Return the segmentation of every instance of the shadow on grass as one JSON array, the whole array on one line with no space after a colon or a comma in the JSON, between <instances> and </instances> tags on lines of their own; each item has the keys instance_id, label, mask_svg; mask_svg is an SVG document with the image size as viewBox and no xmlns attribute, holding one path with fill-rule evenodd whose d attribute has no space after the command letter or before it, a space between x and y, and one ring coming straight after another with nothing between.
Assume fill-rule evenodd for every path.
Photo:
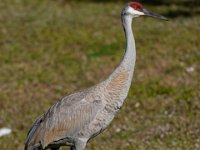
<instances>
[{"instance_id":1,"label":"shadow on grass","mask_svg":"<svg viewBox=\"0 0 200 150\"><path fill-rule=\"evenodd\" d=\"M190 17L198 15L200 15L200 11L194 11L196 10L191 11L187 10L176 10L172 11L173 10L169 11L168 12L163 14L165 16L169 18L185 17Z\"/></svg>"},{"instance_id":2,"label":"shadow on grass","mask_svg":"<svg viewBox=\"0 0 200 150\"><path fill-rule=\"evenodd\" d=\"M186 17L190 17L198 15L200 15L200 1L198 0L184 0L186 1L180 0L174 0L170 1L166 0L150 0L152 1L146 0L134 0L140 2L143 4L155 6L159 7L162 6L171 7L173 6L177 8L173 10L171 10L169 9L167 13L161 14L169 18ZM111 2L120 3L127 3L131 1L132 0L84 0L84 2L88 2L101 3L107 3ZM73 0L62 0L65 3ZM83 2L82 0L74 0L72 1L79 2Z\"/></svg>"},{"instance_id":3,"label":"shadow on grass","mask_svg":"<svg viewBox=\"0 0 200 150\"><path fill-rule=\"evenodd\" d=\"M196 7L200 4L200 1L198 0L185 0L187 1L179 0L175 0L171 1L165 0L150 0L152 1L144 0L140 0L141 3L151 5L171 5L171 4L180 6L191 7L191 6Z\"/></svg>"},{"instance_id":4,"label":"shadow on grass","mask_svg":"<svg viewBox=\"0 0 200 150\"><path fill-rule=\"evenodd\" d=\"M61 0L67 2L71 1L80 2L92 2L101 3L114 2L127 3L133 1L137 1L143 3L141 4L157 5L166 5L173 4L177 5L192 6L190 5L197 6L199 3L200 5L200 1L198 0L184 0L186 1L180 0L171 0L173 1L165 0L150 0L152 1L146 0L83 0L85 1L81 0Z\"/></svg>"},{"instance_id":5,"label":"shadow on grass","mask_svg":"<svg viewBox=\"0 0 200 150\"><path fill-rule=\"evenodd\" d=\"M170 10L166 13L162 15L165 15L167 17L171 18L182 17L190 17L198 15L200 15L200 1L198 0L193 0L189 1L190 0L186 1L181 1L169 2L169 1L162 4L165 5L169 5L167 6L173 5L178 8L175 10Z\"/></svg>"}]
</instances>

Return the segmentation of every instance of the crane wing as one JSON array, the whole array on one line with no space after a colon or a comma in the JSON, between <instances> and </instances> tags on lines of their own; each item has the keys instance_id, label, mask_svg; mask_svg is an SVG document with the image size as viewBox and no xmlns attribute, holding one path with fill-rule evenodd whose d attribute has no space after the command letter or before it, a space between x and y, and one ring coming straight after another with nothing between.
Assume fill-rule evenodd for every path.
<instances>
[{"instance_id":1,"label":"crane wing","mask_svg":"<svg viewBox=\"0 0 200 150\"><path fill-rule=\"evenodd\" d=\"M42 142L41 143L44 148L45 147L49 144L55 141L68 137L73 137L73 135L80 131L83 127L87 125L94 119L98 112L102 107L103 105L100 96L93 96L89 91L88 93L84 91L85 92L80 92L73 94L70 95L64 98L51 107L46 114L36 120L29 132L28 137L27 136L28 143L31 143L31 141L36 141L32 143Z\"/></svg>"}]
</instances>

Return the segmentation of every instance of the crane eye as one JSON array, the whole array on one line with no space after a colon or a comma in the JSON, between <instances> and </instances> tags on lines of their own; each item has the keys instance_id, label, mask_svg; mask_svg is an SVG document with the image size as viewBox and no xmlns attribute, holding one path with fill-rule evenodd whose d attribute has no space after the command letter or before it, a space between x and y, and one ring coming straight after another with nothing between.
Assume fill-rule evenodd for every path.
<instances>
[{"instance_id":1,"label":"crane eye","mask_svg":"<svg viewBox=\"0 0 200 150\"><path fill-rule=\"evenodd\" d=\"M134 8L137 10L143 12L143 8Z\"/></svg>"}]
</instances>

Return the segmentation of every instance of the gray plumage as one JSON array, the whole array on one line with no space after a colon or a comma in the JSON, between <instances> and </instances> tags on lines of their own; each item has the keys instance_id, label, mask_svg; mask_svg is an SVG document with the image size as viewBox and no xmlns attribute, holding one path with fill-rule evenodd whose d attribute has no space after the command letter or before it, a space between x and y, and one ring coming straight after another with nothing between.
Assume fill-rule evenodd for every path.
<instances>
[{"instance_id":1,"label":"gray plumage","mask_svg":"<svg viewBox=\"0 0 200 150\"><path fill-rule=\"evenodd\" d=\"M135 64L136 56L135 42L134 39L131 26L133 17L137 17L141 15L146 15L147 11L137 2L132 2L127 5L122 11L121 15L122 19L122 24L124 28L126 39L126 45L125 54L123 59L120 64L108 78L104 81L92 87L65 97L50 107L48 111L40 117L36 119L28 133L27 138L25 144L25 150L41 150L49 148L53 150L58 149L62 146L67 145L71 147L71 150L84 150L88 141L103 131L111 122L123 104L124 101L127 96L130 87ZM142 9L138 10L136 9L139 5ZM157 14L155 17L160 18Z\"/></svg>"}]
</instances>

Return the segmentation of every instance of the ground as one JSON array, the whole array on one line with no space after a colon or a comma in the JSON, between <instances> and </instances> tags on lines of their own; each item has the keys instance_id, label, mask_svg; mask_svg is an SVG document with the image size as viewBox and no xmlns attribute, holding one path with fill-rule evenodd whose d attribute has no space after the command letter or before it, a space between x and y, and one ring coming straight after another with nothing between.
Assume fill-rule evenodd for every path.
<instances>
[{"instance_id":1,"label":"ground","mask_svg":"<svg viewBox=\"0 0 200 150\"><path fill-rule=\"evenodd\" d=\"M24 0L8 0L0 2L0 66L1 70L0 83L0 127L8 127L13 130L12 134L0 138L0 145L1 149L12 150L14 149L19 150L23 149L24 142L28 131L35 118L45 112L54 103L59 99L66 95L93 85L105 79L114 69L119 63L122 58L124 51L125 40L123 31L120 20L120 12L125 3L119 2L116 3L112 2L105 3L91 2L86 3L82 2L69 2L62 0L32 0L28 1ZM87 150L159 150L200 149L200 60L200 36L199 32L200 20L200 7L195 5L186 6L174 3L169 3L166 5L144 5L148 9L159 13L169 18L168 22L145 17L138 18L133 21L133 28L136 41L137 53L137 61L131 88L127 99L122 109L107 130L102 134L89 142L87 146Z\"/></svg>"}]
</instances>

